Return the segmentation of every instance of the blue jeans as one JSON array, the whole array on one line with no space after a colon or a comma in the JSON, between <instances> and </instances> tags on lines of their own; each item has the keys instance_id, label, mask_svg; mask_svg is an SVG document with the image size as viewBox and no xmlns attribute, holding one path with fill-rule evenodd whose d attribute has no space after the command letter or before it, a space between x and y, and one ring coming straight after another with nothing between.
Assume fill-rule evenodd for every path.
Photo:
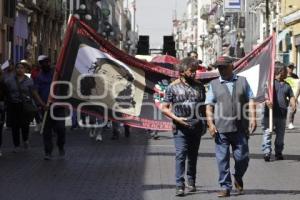
<instances>
[{"instance_id":1,"label":"blue jeans","mask_svg":"<svg viewBox=\"0 0 300 200\"><path fill-rule=\"evenodd\" d=\"M274 131L276 135L275 142L275 154L281 154L284 148L284 139L286 122L286 118L274 118L273 121ZM264 153L265 154L271 154L272 150L272 133L270 133L269 124L269 118L264 118L262 122L263 134L262 150Z\"/></svg>"},{"instance_id":2,"label":"blue jeans","mask_svg":"<svg viewBox=\"0 0 300 200\"><path fill-rule=\"evenodd\" d=\"M176 160L176 186L177 186L181 187L185 185L185 180L184 176L185 172L186 159L187 157L187 178L189 183L195 183L196 179L196 169L198 152L200 144L201 136L201 135L198 130L184 129L185 128L179 129L177 128L174 132L174 138L176 153L175 162Z\"/></svg>"},{"instance_id":3,"label":"blue jeans","mask_svg":"<svg viewBox=\"0 0 300 200\"><path fill-rule=\"evenodd\" d=\"M222 188L228 190L232 190L232 183L230 169L230 144L233 152L233 157L235 161L235 170L233 174L237 180L242 180L243 177L248 167L249 159L249 152L247 134L241 131L236 132L223 133L217 133L215 138L216 148L215 146L216 156L219 172L219 183Z\"/></svg>"}]
</instances>

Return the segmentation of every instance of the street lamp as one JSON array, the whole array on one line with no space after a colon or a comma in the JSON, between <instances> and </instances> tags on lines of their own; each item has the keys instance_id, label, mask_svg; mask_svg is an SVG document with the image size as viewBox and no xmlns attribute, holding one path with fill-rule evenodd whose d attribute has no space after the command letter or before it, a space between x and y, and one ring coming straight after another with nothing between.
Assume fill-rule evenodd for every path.
<instances>
[{"instance_id":1,"label":"street lamp","mask_svg":"<svg viewBox=\"0 0 300 200\"><path fill-rule=\"evenodd\" d=\"M97 30L98 26L97 21L98 21L98 17L94 15L90 14L89 10L88 10L86 5L84 4L80 4L79 9L76 10L73 15L74 17L80 20L82 20L86 23L90 25L93 29Z\"/></svg>"},{"instance_id":2,"label":"street lamp","mask_svg":"<svg viewBox=\"0 0 300 200\"><path fill-rule=\"evenodd\" d=\"M221 53L223 50L223 44L224 34L228 32L230 30L230 26L226 24L226 22L225 17L221 16L219 20L215 26L215 28L217 32L220 31L221 45Z\"/></svg>"},{"instance_id":3,"label":"street lamp","mask_svg":"<svg viewBox=\"0 0 300 200\"><path fill-rule=\"evenodd\" d=\"M111 14L109 9L102 8L101 2L100 0L95 2L95 7L91 9L94 9L92 10L88 10L86 5L85 4L81 4L77 10L75 11L73 16L80 20L84 21L97 31L99 33L100 33L108 40L109 37L115 35L112 25L107 21L107 17ZM95 10L94 8L96 8L96 12Z\"/></svg>"},{"instance_id":4,"label":"street lamp","mask_svg":"<svg viewBox=\"0 0 300 200\"><path fill-rule=\"evenodd\" d=\"M108 41L110 35L111 36L113 37L115 34L113 30L113 28L111 24L109 22L105 21L104 23L103 21L103 28L102 35L104 35Z\"/></svg>"},{"instance_id":5,"label":"street lamp","mask_svg":"<svg viewBox=\"0 0 300 200\"><path fill-rule=\"evenodd\" d=\"M77 18L77 19L84 20L84 19L88 21L92 20L92 16L88 13L87 8L85 4L81 4L79 7L79 9L75 11L75 14L73 16Z\"/></svg>"}]
</instances>

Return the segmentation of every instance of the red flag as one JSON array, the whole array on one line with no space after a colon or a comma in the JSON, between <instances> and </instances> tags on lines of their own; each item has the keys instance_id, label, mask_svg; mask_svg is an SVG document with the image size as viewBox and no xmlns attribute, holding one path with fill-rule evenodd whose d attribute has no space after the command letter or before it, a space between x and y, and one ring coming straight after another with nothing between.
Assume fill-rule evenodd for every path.
<instances>
[{"instance_id":1,"label":"red flag","mask_svg":"<svg viewBox=\"0 0 300 200\"><path fill-rule=\"evenodd\" d=\"M273 97L273 84L274 76L275 54L275 35L273 35L268 38L261 44L255 49L248 54L243 58L234 63L234 73L246 77L255 96L257 102L261 102L265 101L266 93L267 90L268 97ZM197 74L197 78L201 80L213 79L219 76L218 70L213 70L215 71L203 72ZM269 99L272 101L272 98Z\"/></svg>"}]
</instances>

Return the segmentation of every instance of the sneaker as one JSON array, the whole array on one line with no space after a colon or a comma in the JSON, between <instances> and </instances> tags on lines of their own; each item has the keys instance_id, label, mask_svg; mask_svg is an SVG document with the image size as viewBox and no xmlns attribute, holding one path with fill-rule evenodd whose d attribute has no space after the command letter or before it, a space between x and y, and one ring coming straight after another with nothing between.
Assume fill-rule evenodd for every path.
<instances>
[{"instance_id":1,"label":"sneaker","mask_svg":"<svg viewBox=\"0 0 300 200\"><path fill-rule=\"evenodd\" d=\"M52 158L51 154L47 153L46 153L44 157L44 160L48 160L46 161L51 160L52 160Z\"/></svg>"},{"instance_id":2,"label":"sneaker","mask_svg":"<svg viewBox=\"0 0 300 200\"><path fill-rule=\"evenodd\" d=\"M229 190L225 189L227 190L222 190L218 192L217 196L221 198L225 197L229 197L230 195L230 190Z\"/></svg>"},{"instance_id":3,"label":"sneaker","mask_svg":"<svg viewBox=\"0 0 300 200\"><path fill-rule=\"evenodd\" d=\"M294 123L290 123L289 122L288 129L290 129L290 130L295 128L293 124Z\"/></svg>"},{"instance_id":4,"label":"sneaker","mask_svg":"<svg viewBox=\"0 0 300 200\"><path fill-rule=\"evenodd\" d=\"M94 138L95 136L95 131L96 130L92 129L89 131L89 136L90 138Z\"/></svg>"},{"instance_id":5,"label":"sneaker","mask_svg":"<svg viewBox=\"0 0 300 200\"><path fill-rule=\"evenodd\" d=\"M186 183L186 187L188 190L188 192L196 192L196 187L194 181L188 181L187 185Z\"/></svg>"},{"instance_id":6,"label":"sneaker","mask_svg":"<svg viewBox=\"0 0 300 200\"><path fill-rule=\"evenodd\" d=\"M158 137L157 133L156 133L152 135L152 137L154 140L158 140L159 139L159 135Z\"/></svg>"},{"instance_id":7,"label":"sneaker","mask_svg":"<svg viewBox=\"0 0 300 200\"><path fill-rule=\"evenodd\" d=\"M264 157L265 162L270 162L270 159L271 155L269 154L265 154Z\"/></svg>"},{"instance_id":8,"label":"sneaker","mask_svg":"<svg viewBox=\"0 0 300 200\"><path fill-rule=\"evenodd\" d=\"M243 190L244 192L243 187L243 183L242 179L237 179L235 176L234 178L234 185L238 192L238 194L243 194Z\"/></svg>"},{"instance_id":9,"label":"sneaker","mask_svg":"<svg viewBox=\"0 0 300 200\"><path fill-rule=\"evenodd\" d=\"M284 160L284 158L282 154L283 153L277 153L279 154L275 154L275 160Z\"/></svg>"},{"instance_id":10,"label":"sneaker","mask_svg":"<svg viewBox=\"0 0 300 200\"><path fill-rule=\"evenodd\" d=\"M177 186L176 188L176 192L175 195L178 196L184 196L184 187Z\"/></svg>"},{"instance_id":11,"label":"sneaker","mask_svg":"<svg viewBox=\"0 0 300 200\"><path fill-rule=\"evenodd\" d=\"M102 135L103 134L99 133L98 134L96 137L96 141L100 141L101 142L103 140Z\"/></svg>"}]
</instances>

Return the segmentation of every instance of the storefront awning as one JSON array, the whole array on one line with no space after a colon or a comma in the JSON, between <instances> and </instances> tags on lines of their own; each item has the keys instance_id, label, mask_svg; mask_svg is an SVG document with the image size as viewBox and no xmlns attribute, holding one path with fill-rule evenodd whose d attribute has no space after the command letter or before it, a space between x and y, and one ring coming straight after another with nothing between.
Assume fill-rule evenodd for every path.
<instances>
[{"instance_id":1,"label":"storefront awning","mask_svg":"<svg viewBox=\"0 0 300 200\"><path fill-rule=\"evenodd\" d=\"M284 24L289 24L295 21L300 20L300 10L297 11L288 15L284 17L283 16L283 20Z\"/></svg>"}]
</instances>

